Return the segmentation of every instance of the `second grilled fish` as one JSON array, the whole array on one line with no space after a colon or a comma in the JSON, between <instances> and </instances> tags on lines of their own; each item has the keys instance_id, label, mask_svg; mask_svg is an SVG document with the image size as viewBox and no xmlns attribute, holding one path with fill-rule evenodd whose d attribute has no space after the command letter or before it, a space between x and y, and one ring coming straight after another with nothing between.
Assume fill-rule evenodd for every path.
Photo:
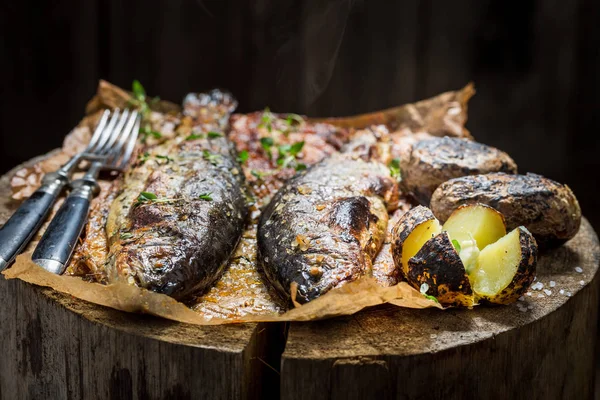
<instances>
[{"instance_id":1,"label":"second grilled fish","mask_svg":"<svg viewBox=\"0 0 600 400\"><path fill-rule=\"evenodd\" d=\"M241 237L247 214L245 186L243 175L232 146L224 134L229 114L235 107L235 101L228 95L218 91L207 94L188 96L184 104L184 116L177 128L178 136L147 151L124 178L123 191L112 204L107 224L110 249L108 265L109 279L124 278L130 283L179 299L207 288L218 278Z\"/></svg>"},{"instance_id":2,"label":"second grilled fish","mask_svg":"<svg viewBox=\"0 0 600 400\"><path fill-rule=\"evenodd\" d=\"M364 132L361 137L351 143L349 152L332 156L292 179L277 193L261 215L258 230L258 244L259 260L269 281L285 297L291 296L301 303L313 300L331 289L370 273L373 260L385 239L389 211L394 209L398 199L398 187L396 179L391 177L389 169L382 163L371 160L372 146L376 141L370 132Z\"/></svg>"}]
</instances>

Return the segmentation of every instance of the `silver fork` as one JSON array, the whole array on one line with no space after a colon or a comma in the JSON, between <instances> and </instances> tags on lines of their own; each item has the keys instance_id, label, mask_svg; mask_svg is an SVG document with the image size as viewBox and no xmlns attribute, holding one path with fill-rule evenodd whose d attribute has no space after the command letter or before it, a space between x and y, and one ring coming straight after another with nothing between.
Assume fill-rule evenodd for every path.
<instances>
[{"instance_id":1,"label":"silver fork","mask_svg":"<svg viewBox=\"0 0 600 400\"><path fill-rule=\"evenodd\" d=\"M116 108L109 122L101 127L101 132L94 137L80 158L90 160L90 165L84 176L71 183L72 190L59 210L52 220L37 246L32 256L33 261L47 270L57 274L62 274L66 267L85 224L87 220L91 200L99 191L97 178L100 171L106 169L120 171L128 162L133 152L139 130L140 120L137 111L124 110L122 113Z\"/></svg>"}]
</instances>

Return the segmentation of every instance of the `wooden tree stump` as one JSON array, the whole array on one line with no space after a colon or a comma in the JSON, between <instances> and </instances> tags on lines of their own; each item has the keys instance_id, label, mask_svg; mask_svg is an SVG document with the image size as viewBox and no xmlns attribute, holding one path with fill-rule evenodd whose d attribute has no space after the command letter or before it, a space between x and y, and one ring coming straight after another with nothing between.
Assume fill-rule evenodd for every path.
<instances>
[{"instance_id":1,"label":"wooden tree stump","mask_svg":"<svg viewBox=\"0 0 600 400\"><path fill-rule=\"evenodd\" d=\"M285 399L467 399L471 398L504 399L509 398L588 399L593 397L595 364L594 360L600 284L596 274L600 260L598 237L585 219L578 236L564 246L542 255L538 265L538 280L545 286L511 306L477 307L473 310L412 310L389 306L376 307L351 316L316 322L290 324L286 344L283 324L247 324L220 326L194 326L142 315L119 312L16 280L0 281L0 399L28 398L69 399L117 398L122 399L199 399L276 398L281 384L281 397ZM0 179L0 222L6 220L16 206L9 198L9 173ZM281 365L281 376L275 371Z\"/></svg>"},{"instance_id":2,"label":"wooden tree stump","mask_svg":"<svg viewBox=\"0 0 600 400\"><path fill-rule=\"evenodd\" d=\"M19 280L6 280L2 277L0 283L0 399L228 399L273 397L277 395L279 375L267 365L277 365L284 338L282 324L244 324L220 326L197 326L179 323L150 316L131 314L96 305L44 288L33 286ZM9 178L13 171L0 178L0 222L3 223L17 206L10 198Z\"/></svg>"}]
</instances>

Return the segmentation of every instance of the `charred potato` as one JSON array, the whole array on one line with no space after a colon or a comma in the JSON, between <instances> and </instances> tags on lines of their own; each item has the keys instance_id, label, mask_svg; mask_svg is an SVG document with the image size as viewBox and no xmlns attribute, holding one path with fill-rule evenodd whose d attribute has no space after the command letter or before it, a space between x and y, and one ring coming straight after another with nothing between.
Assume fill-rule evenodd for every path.
<instances>
[{"instance_id":1,"label":"charred potato","mask_svg":"<svg viewBox=\"0 0 600 400\"><path fill-rule=\"evenodd\" d=\"M419 141L413 144L410 151L405 151L400 160L400 167L404 189L412 193L415 198L424 205L428 205L432 194L439 185L453 178L465 176L494 172L517 173L517 166L509 155L495 148L466 139L445 137L441 138L436 137Z\"/></svg>"},{"instance_id":2,"label":"charred potato","mask_svg":"<svg viewBox=\"0 0 600 400\"><path fill-rule=\"evenodd\" d=\"M409 284L418 289L426 288L425 294L435 297L441 304L453 306L472 306L482 300L492 303L507 304L515 301L527 290L534 278L537 259L537 245L532 235L524 227L518 227L506 235L505 219L498 211L486 205L477 204L460 207L451 215L442 227L439 222L427 208L420 206L408 211L398 222L393 231L392 252L395 264L399 268Z\"/></svg>"},{"instance_id":3,"label":"charred potato","mask_svg":"<svg viewBox=\"0 0 600 400\"><path fill-rule=\"evenodd\" d=\"M559 245L575 236L579 229L581 221L581 212L579 204L575 196L569 187L535 174L517 175L510 175L502 173L469 176L453 179L440 185L433 194L430 207L436 217L445 222L455 209L461 205L481 203L486 204L496 209L505 216L507 229L513 229L521 225L525 226L533 235L540 246L545 247L550 247Z\"/></svg>"}]
</instances>

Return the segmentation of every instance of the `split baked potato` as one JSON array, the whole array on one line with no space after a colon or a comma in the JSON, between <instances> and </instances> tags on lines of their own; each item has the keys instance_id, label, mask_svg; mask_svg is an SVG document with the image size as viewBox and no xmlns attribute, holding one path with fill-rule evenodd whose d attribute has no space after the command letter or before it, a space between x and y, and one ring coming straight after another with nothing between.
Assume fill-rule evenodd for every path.
<instances>
[{"instance_id":1,"label":"split baked potato","mask_svg":"<svg viewBox=\"0 0 600 400\"><path fill-rule=\"evenodd\" d=\"M524 226L532 233L540 247L550 247L559 245L575 236L579 229L581 221L581 211L578 201L569 187L536 174L512 175L501 173L467 176L450 180L440 185L435 191L431 199L430 207L434 215L442 222L447 220L456 208L468 204L485 204L496 209L505 217L507 229L513 229L520 225Z\"/></svg>"},{"instance_id":2,"label":"split baked potato","mask_svg":"<svg viewBox=\"0 0 600 400\"><path fill-rule=\"evenodd\" d=\"M398 222L392 231L392 253L395 264L409 284L428 295L433 296L443 305L452 306L472 306L483 300L491 303L508 304L515 301L524 294L534 279L537 260L537 244L530 232L523 227L518 227L507 234L504 217L497 210L482 204L462 206L454 211L443 226L428 208L421 206L416 207L407 212Z\"/></svg>"},{"instance_id":3,"label":"split baked potato","mask_svg":"<svg viewBox=\"0 0 600 400\"><path fill-rule=\"evenodd\" d=\"M409 149L405 150L400 158L400 168L404 189L412 194L421 204L428 205L432 194L440 184L450 179L470 175L483 174L493 172L517 173L517 165L508 154L493 147L462 138L434 137L418 141L412 145Z\"/></svg>"}]
</instances>

